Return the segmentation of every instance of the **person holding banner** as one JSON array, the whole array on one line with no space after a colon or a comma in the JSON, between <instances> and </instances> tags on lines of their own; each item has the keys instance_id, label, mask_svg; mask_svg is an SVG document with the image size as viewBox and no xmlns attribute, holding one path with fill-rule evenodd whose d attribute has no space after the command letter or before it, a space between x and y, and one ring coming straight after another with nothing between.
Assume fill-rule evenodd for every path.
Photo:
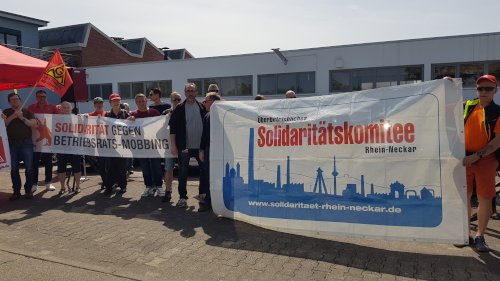
<instances>
[{"instance_id":1,"label":"person holding banner","mask_svg":"<svg viewBox=\"0 0 500 281\"><path fill-rule=\"evenodd\" d=\"M27 109L22 108L20 98L17 93L10 93L7 97L10 108L4 110L2 116L5 121L6 129L8 138L11 157L11 169L10 173L13 186L13 195L8 199L11 201L18 200L21 196L21 180L19 172L20 162L23 161L25 166L25 171L26 181L24 186L25 192L25 198L29 199L33 198L32 189L34 177L33 172L33 153L32 128L37 127L37 122L32 112Z\"/></svg>"},{"instance_id":2,"label":"person holding banner","mask_svg":"<svg viewBox=\"0 0 500 281\"><path fill-rule=\"evenodd\" d=\"M149 97L153 103L154 104L149 106L149 107L155 109L159 112L161 113L171 108L171 105L167 103L163 103L161 99L161 94L162 96L161 90L158 88L153 88L149 93Z\"/></svg>"},{"instance_id":3,"label":"person holding banner","mask_svg":"<svg viewBox=\"0 0 500 281\"><path fill-rule=\"evenodd\" d=\"M127 161L123 161L122 157L106 157L105 160L105 172L107 176L104 183L105 188L104 195L111 195L113 191L112 188L115 183L117 183L121 193L125 193L127 190ZM129 116L125 110L120 108L120 104L121 98L119 94L113 92L109 97L111 107L110 111L106 113L105 117L117 119L127 119Z\"/></svg>"},{"instance_id":4,"label":"person holding banner","mask_svg":"<svg viewBox=\"0 0 500 281\"><path fill-rule=\"evenodd\" d=\"M38 184L38 173L40 160L44 166L45 170L45 189L48 191L53 191L56 189L52 184L52 167L53 169L52 158L53 154L51 153L34 152L33 161L33 166L34 180L32 190L33 194L37 190ZM30 105L28 108L32 113L37 114L58 114L58 111L55 105L53 105L47 102L47 94L44 90L40 90L36 92L36 103ZM38 126L42 125L41 124L41 120L37 120Z\"/></svg>"},{"instance_id":5,"label":"person holding banner","mask_svg":"<svg viewBox=\"0 0 500 281\"><path fill-rule=\"evenodd\" d=\"M171 152L175 157L177 154L179 164L178 187L180 198L176 205L184 209L187 205L187 181L189 165L189 161L191 157L195 157L200 168L200 175L202 172L202 164L199 158L199 149L203 127L202 119L207 112L201 103L196 100L197 90L195 83L187 83L185 86L185 101L177 106L173 112L169 122L170 130ZM202 184L200 181L199 192L202 190Z\"/></svg>"},{"instance_id":6,"label":"person holding banner","mask_svg":"<svg viewBox=\"0 0 500 281\"><path fill-rule=\"evenodd\" d=\"M162 202L168 202L171 200L172 186L173 179L174 175L173 174L176 158L165 158L164 171L165 169L164 176L164 181L166 186L165 191L165 195L162 199ZM162 115L166 115L170 118L173 111L181 101L181 95L175 91L170 94L171 103L172 107L162 112Z\"/></svg>"},{"instance_id":7,"label":"person holding banner","mask_svg":"<svg viewBox=\"0 0 500 281\"><path fill-rule=\"evenodd\" d=\"M204 105L208 112L205 116L203 120L203 128L201 140L199 153L199 157L203 164L202 174L200 176L200 181L204 183L201 185L203 189L200 193L206 195L200 200L198 212L203 212L211 210L212 208L211 204L210 187L209 161L210 157L210 109L213 103L217 100L222 100L219 94L215 92L209 92L206 96Z\"/></svg>"},{"instance_id":8,"label":"person holding banner","mask_svg":"<svg viewBox=\"0 0 500 281\"><path fill-rule=\"evenodd\" d=\"M495 185L496 170L499 164L496 157L495 153L500 147L500 122L497 122L500 115L500 107L494 103L493 98L497 91L498 83L494 75L484 75L476 80L477 88L477 99L466 101L464 109L464 131L466 155L463 160L463 164L466 168L469 225L470 225L471 209L471 199L474 181L476 185L476 191L479 203L477 215L478 217L478 225L476 235L474 239L470 239L475 250L481 252L488 252L489 248L484 239L484 234L492 211L491 206L492 198L496 198Z\"/></svg>"},{"instance_id":9,"label":"person holding banner","mask_svg":"<svg viewBox=\"0 0 500 281\"><path fill-rule=\"evenodd\" d=\"M101 177L101 189L105 188L106 177L105 166L105 157L101 157L95 156L97 157L92 157L97 164L97 168L98 172ZM106 113L104 110L104 104L103 106L104 101L101 97L97 97L93 99L94 111L89 113L88 112L88 116L97 116L104 117Z\"/></svg>"},{"instance_id":10,"label":"person holding banner","mask_svg":"<svg viewBox=\"0 0 500 281\"><path fill-rule=\"evenodd\" d=\"M103 106L104 101L101 97L97 97L93 99L94 111L87 114L90 116L99 116L104 117L106 113L104 110L104 104Z\"/></svg>"},{"instance_id":11,"label":"person holding banner","mask_svg":"<svg viewBox=\"0 0 500 281\"><path fill-rule=\"evenodd\" d=\"M66 182L65 184L67 164L68 162L72 165L72 170L75 181L75 186L74 190L73 190L76 194L80 192L81 165L80 161L82 157L80 155L68 154L62 154L60 153L56 155L58 160L57 165L57 170L61 188L58 195L63 195L66 191ZM72 106L69 102L65 101L61 103L60 114L64 114L69 115L72 113Z\"/></svg>"},{"instance_id":12,"label":"person holding banner","mask_svg":"<svg viewBox=\"0 0 500 281\"><path fill-rule=\"evenodd\" d=\"M145 197L157 195L162 197L165 195L162 186L161 158L138 158L143 174L145 189L141 197ZM161 115L157 110L152 108L148 108L147 103L147 97L142 93L136 94L135 101L138 109L130 113L129 120L134 121L135 119L142 118L159 116Z\"/></svg>"}]
</instances>

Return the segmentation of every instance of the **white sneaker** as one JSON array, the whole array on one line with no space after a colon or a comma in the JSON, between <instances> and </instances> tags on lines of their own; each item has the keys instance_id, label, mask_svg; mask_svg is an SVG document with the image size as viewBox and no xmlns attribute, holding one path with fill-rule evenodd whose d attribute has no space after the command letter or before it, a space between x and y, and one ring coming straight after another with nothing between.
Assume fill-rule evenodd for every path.
<instances>
[{"instance_id":1,"label":"white sneaker","mask_svg":"<svg viewBox=\"0 0 500 281\"><path fill-rule=\"evenodd\" d=\"M51 184L49 183L45 185L46 192L47 191L55 191L56 188Z\"/></svg>"},{"instance_id":2,"label":"white sneaker","mask_svg":"<svg viewBox=\"0 0 500 281\"><path fill-rule=\"evenodd\" d=\"M37 187L38 187L35 183L33 186L32 184L31 192L32 194L36 192L37 191Z\"/></svg>"},{"instance_id":3,"label":"white sneaker","mask_svg":"<svg viewBox=\"0 0 500 281\"><path fill-rule=\"evenodd\" d=\"M156 196L163 197L165 196L165 191L161 186L159 187L155 187L156 191Z\"/></svg>"},{"instance_id":4,"label":"white sneaker","mask_svg":"<svg viewBox=\"0 0 500 281\"><path fill-rule=\"evenodd\" d=\"M183 208L187 207L187 203L186 199L180 198L182 199L179 199L176 205L178 207Z\"/></svg>"},{"instance_id":5,"label":"white sneaker","mask_svg":"<svg viewBox=\"0 0 500 281\"><path fill-rule=\"evenodd\" d=\"M154 195L155 190L153 189L155 188L150 187L146 187L142 195L140 196L143 197L147 197L151 195Z\"/></svg>"}]
</instances>

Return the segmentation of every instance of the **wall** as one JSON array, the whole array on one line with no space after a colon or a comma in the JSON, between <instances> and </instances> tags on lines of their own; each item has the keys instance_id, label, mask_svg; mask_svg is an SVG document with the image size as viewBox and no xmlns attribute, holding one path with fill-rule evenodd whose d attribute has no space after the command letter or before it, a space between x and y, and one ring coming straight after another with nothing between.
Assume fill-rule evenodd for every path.
<instances>
[{"instance_id":1,"label":"wall","mask_svg":"<svg viewBox=\"0 0 500 281\"><path fill-rule=\"evenodd\" d=\"M118 91L117 83L122 82L159 80L172 80L173 89L182 93L184 85L189 78L196 78L253 75L253 96L258 92L257 75L262 74L311 71L316 71L316 95L329 94L329 70L406 65L424 65L424 80L431 80L431 64L442 63L495 60L500 60L500 33L472 35L410 40L330 47L288 51L283 52L288 59L288 65L284 64L273 52L243 55L143 63L116 65L88 68L88 84L113 83L113 90ZM475 96L475 89L464 89L464 96L469 99ZM335 63L339 60L343 62L343 67L337 68ZM249 99L249 97L231 97L231 99ZM495 100L500 104L500 96L496 95Z\"/></svg>"},{"instance_id":2,"label":"wall","mask_svg":"<svg viewBox=\"0 0 500 281\"><path fill-rule=\"evenodd\" d=\"M150 61L162 61L164 58L163 54L154 49L150 44L146 43L144 53L142 57L135 57L130 55L107 38L92 28L89 35L87 46L82 51L82 66L92 66L112 64L117 64Z\"/></svg>"},{"instance_id":3,"label":"wall","mask_svg":"<svg viewBox=\"0 0 500 281\"><path fill-rule=\"evenodd\" d=\"M26 47L37 48L39 47L38 26L32 24L16 21L10 19L0 18L0 27L2 27L20 31L21 33L21 45Z\"/></svg>"}]
</instances>

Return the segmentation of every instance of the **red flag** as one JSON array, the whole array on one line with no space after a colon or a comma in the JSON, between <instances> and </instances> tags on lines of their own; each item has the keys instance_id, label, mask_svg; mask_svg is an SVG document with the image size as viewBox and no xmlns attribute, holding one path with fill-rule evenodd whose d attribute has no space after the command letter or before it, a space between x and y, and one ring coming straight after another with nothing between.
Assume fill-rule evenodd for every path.
<instances>
[{"instance_id":1,"label":"red flag","mask_svg":"<svg viewBox=\"0 0 500 281\"><path fill-rule=\"evenodd\" d=\"M58 49L57 49L53 56L49 62L40 79L37 86L45 87L53 91L61 97L65 94L67 90L73 83L72 79L66 67Z\"/></svg>"}]
</instances>

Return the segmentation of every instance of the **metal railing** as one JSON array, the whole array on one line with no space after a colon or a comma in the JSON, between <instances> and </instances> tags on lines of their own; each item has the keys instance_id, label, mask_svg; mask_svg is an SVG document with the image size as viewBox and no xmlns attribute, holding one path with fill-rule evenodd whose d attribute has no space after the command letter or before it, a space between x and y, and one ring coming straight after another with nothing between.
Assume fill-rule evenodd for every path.
<instances>
[{"instance_id":1,"label":"metal railing","mask_svg":"<svg viewBox=\"0 0 500 281\"><path fill-rule=\"evenodd\" d=\"M32 57L47 61L51 59L55 51L51 51L47 50L28 47L24 46L12 45L10 44L0 43L3 46L19 52ZM80 56L66 53L61 53L62 58L67 66L76 66L80 60Z\"/></svg>"}]
</instances>

